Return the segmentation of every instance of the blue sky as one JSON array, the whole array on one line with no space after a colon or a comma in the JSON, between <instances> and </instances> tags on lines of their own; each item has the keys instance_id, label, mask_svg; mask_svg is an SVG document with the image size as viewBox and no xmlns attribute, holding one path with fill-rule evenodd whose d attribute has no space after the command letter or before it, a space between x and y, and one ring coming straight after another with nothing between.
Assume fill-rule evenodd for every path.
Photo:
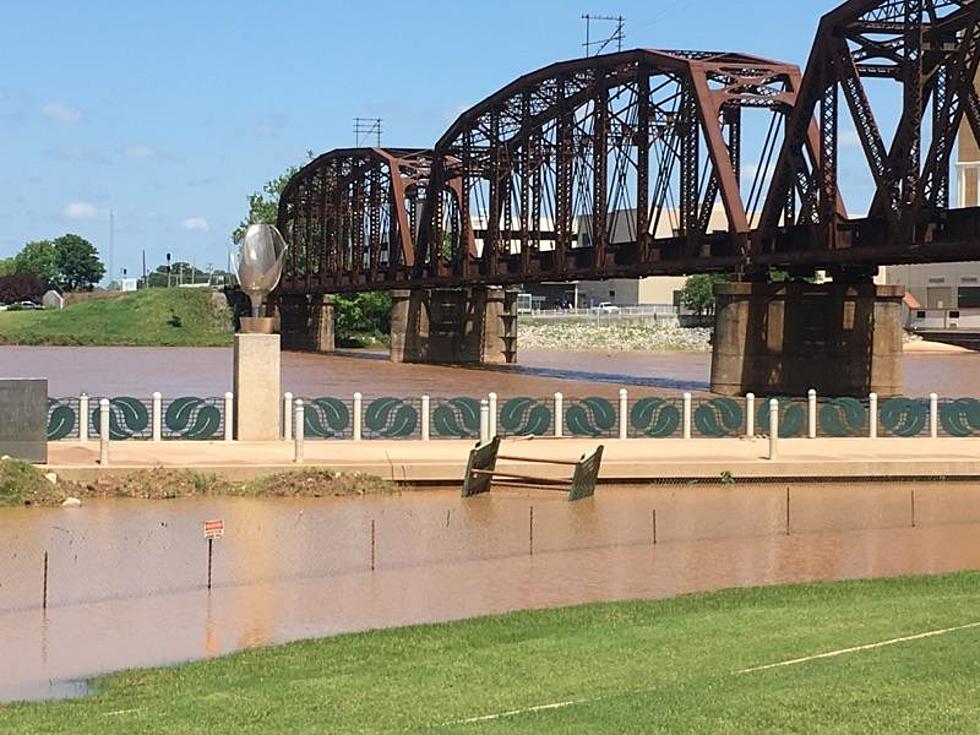
<instances>
[{"instance_id":1,"label":"blue sky","mask_svg":"<svg viewBox=\"0 0 980 735\"><path fill-rule=\"evenodd\" d=\"M750 52L804 65L819 16L837 3L806 0L636 0L568 2L564 0L445 0L349 2L285 0L279 2L173 1L165 3L49 0L5 4L0 33L0 55L5 73L0 81L0 258L15 253L24 242L76 231L107 253L110 209L115 215L115 269L138 273L142 248L152 268L170 251L177 259L224 266L232 229L246 213L246 196L290 165L303 162L307 148L317 152L353 145L353 117L383 117L385 145L430 146L458 113L521 74L553 62L582 55L583 12L626 16L626 47L723 49Z\"/></svg>"}]
</instances>

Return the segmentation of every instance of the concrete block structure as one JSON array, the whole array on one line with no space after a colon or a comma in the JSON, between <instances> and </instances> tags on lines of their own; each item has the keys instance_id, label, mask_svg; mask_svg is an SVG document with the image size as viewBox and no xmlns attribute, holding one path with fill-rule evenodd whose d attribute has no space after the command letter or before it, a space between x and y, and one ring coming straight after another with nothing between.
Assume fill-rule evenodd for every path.
<instances>
[{"instance_id":1,"label":"concrete block structure","mask_svg":"<svg viewBox=\"0 0 980 735\"><path fill-rule=\"evenodd\" d=\"M885 397L902 393L902 301L904 294L902 287L836 283L813 284L792 282L786 283L730 283L718 287L711 373L711 391L728 396L745 394L803 396L812 388L822 395L866 397L871 391Z\"/></svg>"},{"instance_id":2,"label":"concrete block structure","mask_svg":"<svg viewBox=\"0 0 980 735\"><path fill-rule=\"evenodd\" d=\"M279 302L282 345L283 349L319 352L329 352L335 349L334 301L332 295L315 294L311 295L283 295Z\"/></svg>"},{"instance_id":3,"label":"concrete block structure","mask_svg":"<svg viewBox=\"0 0 980 735\"><path fill-rule=\"evenodd\" d=\"M239 333L234 336L234 438L241 441L271 441L279 439L281 435L280 413L281 397L281 377L280 336L276 334Z\"/></svg>"},{"instance_id":4,"label":"concrete block structure","mask_svg":"<svg viewBox=\"0 0 980 735\"><path fill-rule=\"evenodd\" d=\"M47 414L48 388L46 379L0 379L0 454L35 463L47 463Z\"/></svg>"}]
</instances>

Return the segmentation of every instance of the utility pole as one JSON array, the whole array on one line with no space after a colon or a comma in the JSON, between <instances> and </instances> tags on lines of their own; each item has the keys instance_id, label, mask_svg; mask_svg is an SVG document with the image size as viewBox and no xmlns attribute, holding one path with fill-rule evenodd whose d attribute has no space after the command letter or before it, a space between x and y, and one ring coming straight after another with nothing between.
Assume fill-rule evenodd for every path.
<instances>
[{"instance_id":1,"label":"utility pole","mask_svg":"<svg viewBox=\"0 0 980 735\"><path fill-rule=\"evenodd\" d=\"M114 213L112 209L109 210L109 243L108 264L109 286L111 287L115 273L114 270Z\"/></svg>"},{"instance_id":2,"label":"utility pole","mask_svg":"<svg viewBox=\"0 0 980 735\"><path fill-rule=\"evenodd\" d=\"M148 280L146 268L146 258L145 247L142 251L142 268L143 284L143 288L148 288Z\"/></svg>"},{"instance_id":3,"label":"utility pole","mask_svg":"<svg viewBox=\"0 0 980 735\"><path fill-rule=\"evenodd\" d=\"M364 140L368 139L373 135L375 140L375 147L381 148L382 118L368 118L354 117L354 123L355 147L361 147Z\"/></svg>"},{"instance_id":4,"label":"utility pole","mask_svg":"<svg viewBox=\"0 0 980 735\"><path fill-rule=\"evenodd\" d=\"M625 35L625 19L622 15L614 16L584 14L580 17L585 21L585 43L582 44L585 49L585 56L588 57L602 53L615 41L617 52L621 52ZM593 41L591 37L591 28L594 21L605 23L615 23L615 29L611 35ZM592 51L593 47L597 47L594 53Z\"/></svg>"}]
</instances>

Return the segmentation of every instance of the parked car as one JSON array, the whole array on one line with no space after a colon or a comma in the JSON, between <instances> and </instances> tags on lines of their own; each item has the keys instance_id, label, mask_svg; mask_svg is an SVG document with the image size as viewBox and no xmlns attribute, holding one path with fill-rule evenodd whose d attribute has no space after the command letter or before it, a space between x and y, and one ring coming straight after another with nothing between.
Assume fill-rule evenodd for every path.
<instances>
[{"instance_id":1,"label":"parked car","mask_svg":"<svg viewBox=\"0 0 980 735\"><path fill-rule=\"evenodd\" d=\"M593 309L598 313L616 313L620 312L620 307L610 302L601 302Z\"/></svg>"},{"instance_id":2,"label":"parked car","mask_svg":"<svg viewBox=\"0 0 980 735\"><path fill-rule=\"evenodd\" d=\"M37 304L32 301L28 300L20 301L17 305L23 310L36 310L43 309L43 306Z\"/></svg>"}]
</instances>

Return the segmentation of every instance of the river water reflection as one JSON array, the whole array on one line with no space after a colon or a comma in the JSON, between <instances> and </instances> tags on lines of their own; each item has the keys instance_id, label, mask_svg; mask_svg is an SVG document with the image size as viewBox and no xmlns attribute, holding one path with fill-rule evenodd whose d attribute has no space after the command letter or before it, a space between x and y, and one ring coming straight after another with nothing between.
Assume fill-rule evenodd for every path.
<instances>
[{"instance_id":1,"label":"river water reflection","mask_svg":"<svg viewBox=\"0 0 980 735\"><path fill-rule=\"evenodd\" d=\"M477 368L392 364L382 352L353 351L331 355L283 353L283 389L304 396L347 396L358 390L367 396L482 395L493 390L504 397L520 395L545 396L560 390L568 396L598 395L613 398L623 386L638 396L708 391L711 355L704 353L520 352L518 365ZM147 396L158 390L166 397L185 395L216 396L232 389L232 354L230 348L27 347L1 347L0 352L0 377L48 377L51 396L71 396L84 391L92 395L124 395ZM934 390L944 396L980 396L980 353L954 354L907 354L904 359L905 395L926 395Z\"/></svg>"},{"instance_id":2,"label":"river water reflection","mask_svg":"<svg viewBox=\"0 0 980 735\"><path fill-rule=\"evenodd\" d=\"M449 489L350 499L218 499L163 501L95 501L80 509L8 509L0 514L0 699L64 696L79 692L75 680L105 671L211 656L238 649L342 632L592 601L658 597L718 588L808 580L932 573L974 568L980 563L980 485L974 483L806 485L792 487L790 535L786 534L786 485L601 487L595 498L570 505L559 495L511 490L465 501ZM215 546L213 591L205 590L207 556L201 521L223 517L228 532ZM48 610L40 609L44 551L49 555ZM371 521L376 526L375 571L371 572ZM529 528L530 506L534 507L533 556ZM655 509L657 545L653 544Z\"/></svg>"}]
</instances>

